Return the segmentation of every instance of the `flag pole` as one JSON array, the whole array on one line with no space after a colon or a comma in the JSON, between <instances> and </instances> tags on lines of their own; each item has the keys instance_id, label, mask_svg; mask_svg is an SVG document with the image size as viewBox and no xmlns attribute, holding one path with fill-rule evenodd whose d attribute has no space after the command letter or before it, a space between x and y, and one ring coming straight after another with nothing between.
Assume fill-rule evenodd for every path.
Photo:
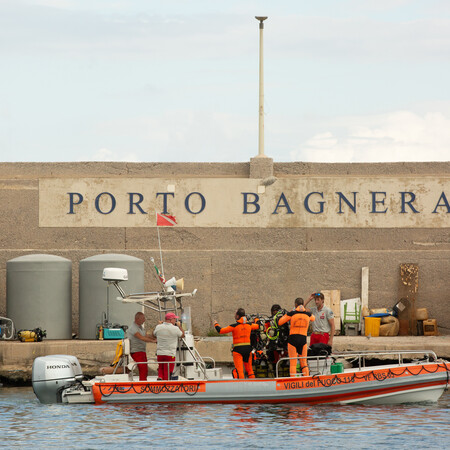
<instances>
[{"instance_id":1,"label":"flag pole","mask_svg":"<svg viewBox=\"0 0 450 450\"><path fill-rule=\"evenodd\" d=\"M155 213L157 224L157 228L158 240L160 256L161 268L161 273L163 278L165 278L164 276L164 272L162 256L161 244L160 237L160 233L158 223L158 218L156 210L155 209Z\"/></svg>"}]
</instances>

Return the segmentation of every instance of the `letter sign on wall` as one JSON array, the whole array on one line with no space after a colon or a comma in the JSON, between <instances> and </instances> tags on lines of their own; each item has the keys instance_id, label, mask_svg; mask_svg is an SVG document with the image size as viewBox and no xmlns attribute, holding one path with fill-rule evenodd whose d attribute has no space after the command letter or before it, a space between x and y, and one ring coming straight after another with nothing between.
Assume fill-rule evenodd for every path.
<instances>
[{"instance_id":1,"label":"letter sign on wall","mask_svg":"<svg viewBox=\"0 0 450 450\"><path fill-rule=\"evenodd\" d=\"M242 178L184 178L176 179L148 178L100 178L58 179L44 178L39 180L39 226L44 227L156 227L156 213L176 216L177 227L221 227L290 228L297 227L316 228L448 228L450 224L450 179L446 177L425 176L317 177L281 178L269 186L262 186L261 180Z\"/></svg>"}]
</instances>

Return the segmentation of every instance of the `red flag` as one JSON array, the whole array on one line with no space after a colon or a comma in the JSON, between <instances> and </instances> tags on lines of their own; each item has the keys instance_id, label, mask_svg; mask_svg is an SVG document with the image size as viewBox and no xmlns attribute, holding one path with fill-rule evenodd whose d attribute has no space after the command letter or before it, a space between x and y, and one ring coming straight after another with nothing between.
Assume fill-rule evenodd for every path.
<instances>
[{"instance_id":1,"label":"red flag","mask_svg":"<svg viewBox=\"0 0 450 450\"><path fill-rule=\"evenodd\" d=\"M170 215L157 213L157 226L173 226L177 224L175 217Z\"/></svg>"}]
</instances>

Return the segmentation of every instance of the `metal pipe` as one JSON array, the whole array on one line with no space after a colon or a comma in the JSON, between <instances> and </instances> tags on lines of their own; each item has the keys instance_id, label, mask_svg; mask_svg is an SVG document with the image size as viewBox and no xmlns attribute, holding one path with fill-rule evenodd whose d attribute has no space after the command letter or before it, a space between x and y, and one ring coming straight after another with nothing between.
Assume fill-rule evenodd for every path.
<instances>
[{"instance_id":1,"label":"metal pipe","mask_svg":"<svg viewBox=\"0 0 450 450\"><path fill-rule=\"evenodd\" d=\"M125 299L126 295L122 288L117 281L113 281L112 283L116 288L117 290L120 294L123 299L124 297ZM108 282L109 285L112 282Z\"/></svg>"}]
</instances>

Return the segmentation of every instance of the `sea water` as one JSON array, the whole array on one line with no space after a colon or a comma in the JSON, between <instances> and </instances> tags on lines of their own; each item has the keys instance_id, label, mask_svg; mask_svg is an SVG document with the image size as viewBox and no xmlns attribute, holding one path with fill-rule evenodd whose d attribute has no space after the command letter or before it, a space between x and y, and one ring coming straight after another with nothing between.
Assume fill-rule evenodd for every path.
<instances>
[{"instance_id":1,"label":"sea water","mask_svg":"<svg viewBox=\"0 0 450 450\"><path fill-rule=\"evenodd\" d=\"M316 449L355 448L447 448L450 441L450 393L446 392L437 403L428 403L386 406L332 405L311 406L299 404L270 405L266 404L175 404L157 405L153 404L133 405L48 405L40 404L29 387L15 388L2 387L0 391L0 446L39 449L51 448L66 449L143 448L282 448L312 448Z\"/></svg>"}]
</instances>

